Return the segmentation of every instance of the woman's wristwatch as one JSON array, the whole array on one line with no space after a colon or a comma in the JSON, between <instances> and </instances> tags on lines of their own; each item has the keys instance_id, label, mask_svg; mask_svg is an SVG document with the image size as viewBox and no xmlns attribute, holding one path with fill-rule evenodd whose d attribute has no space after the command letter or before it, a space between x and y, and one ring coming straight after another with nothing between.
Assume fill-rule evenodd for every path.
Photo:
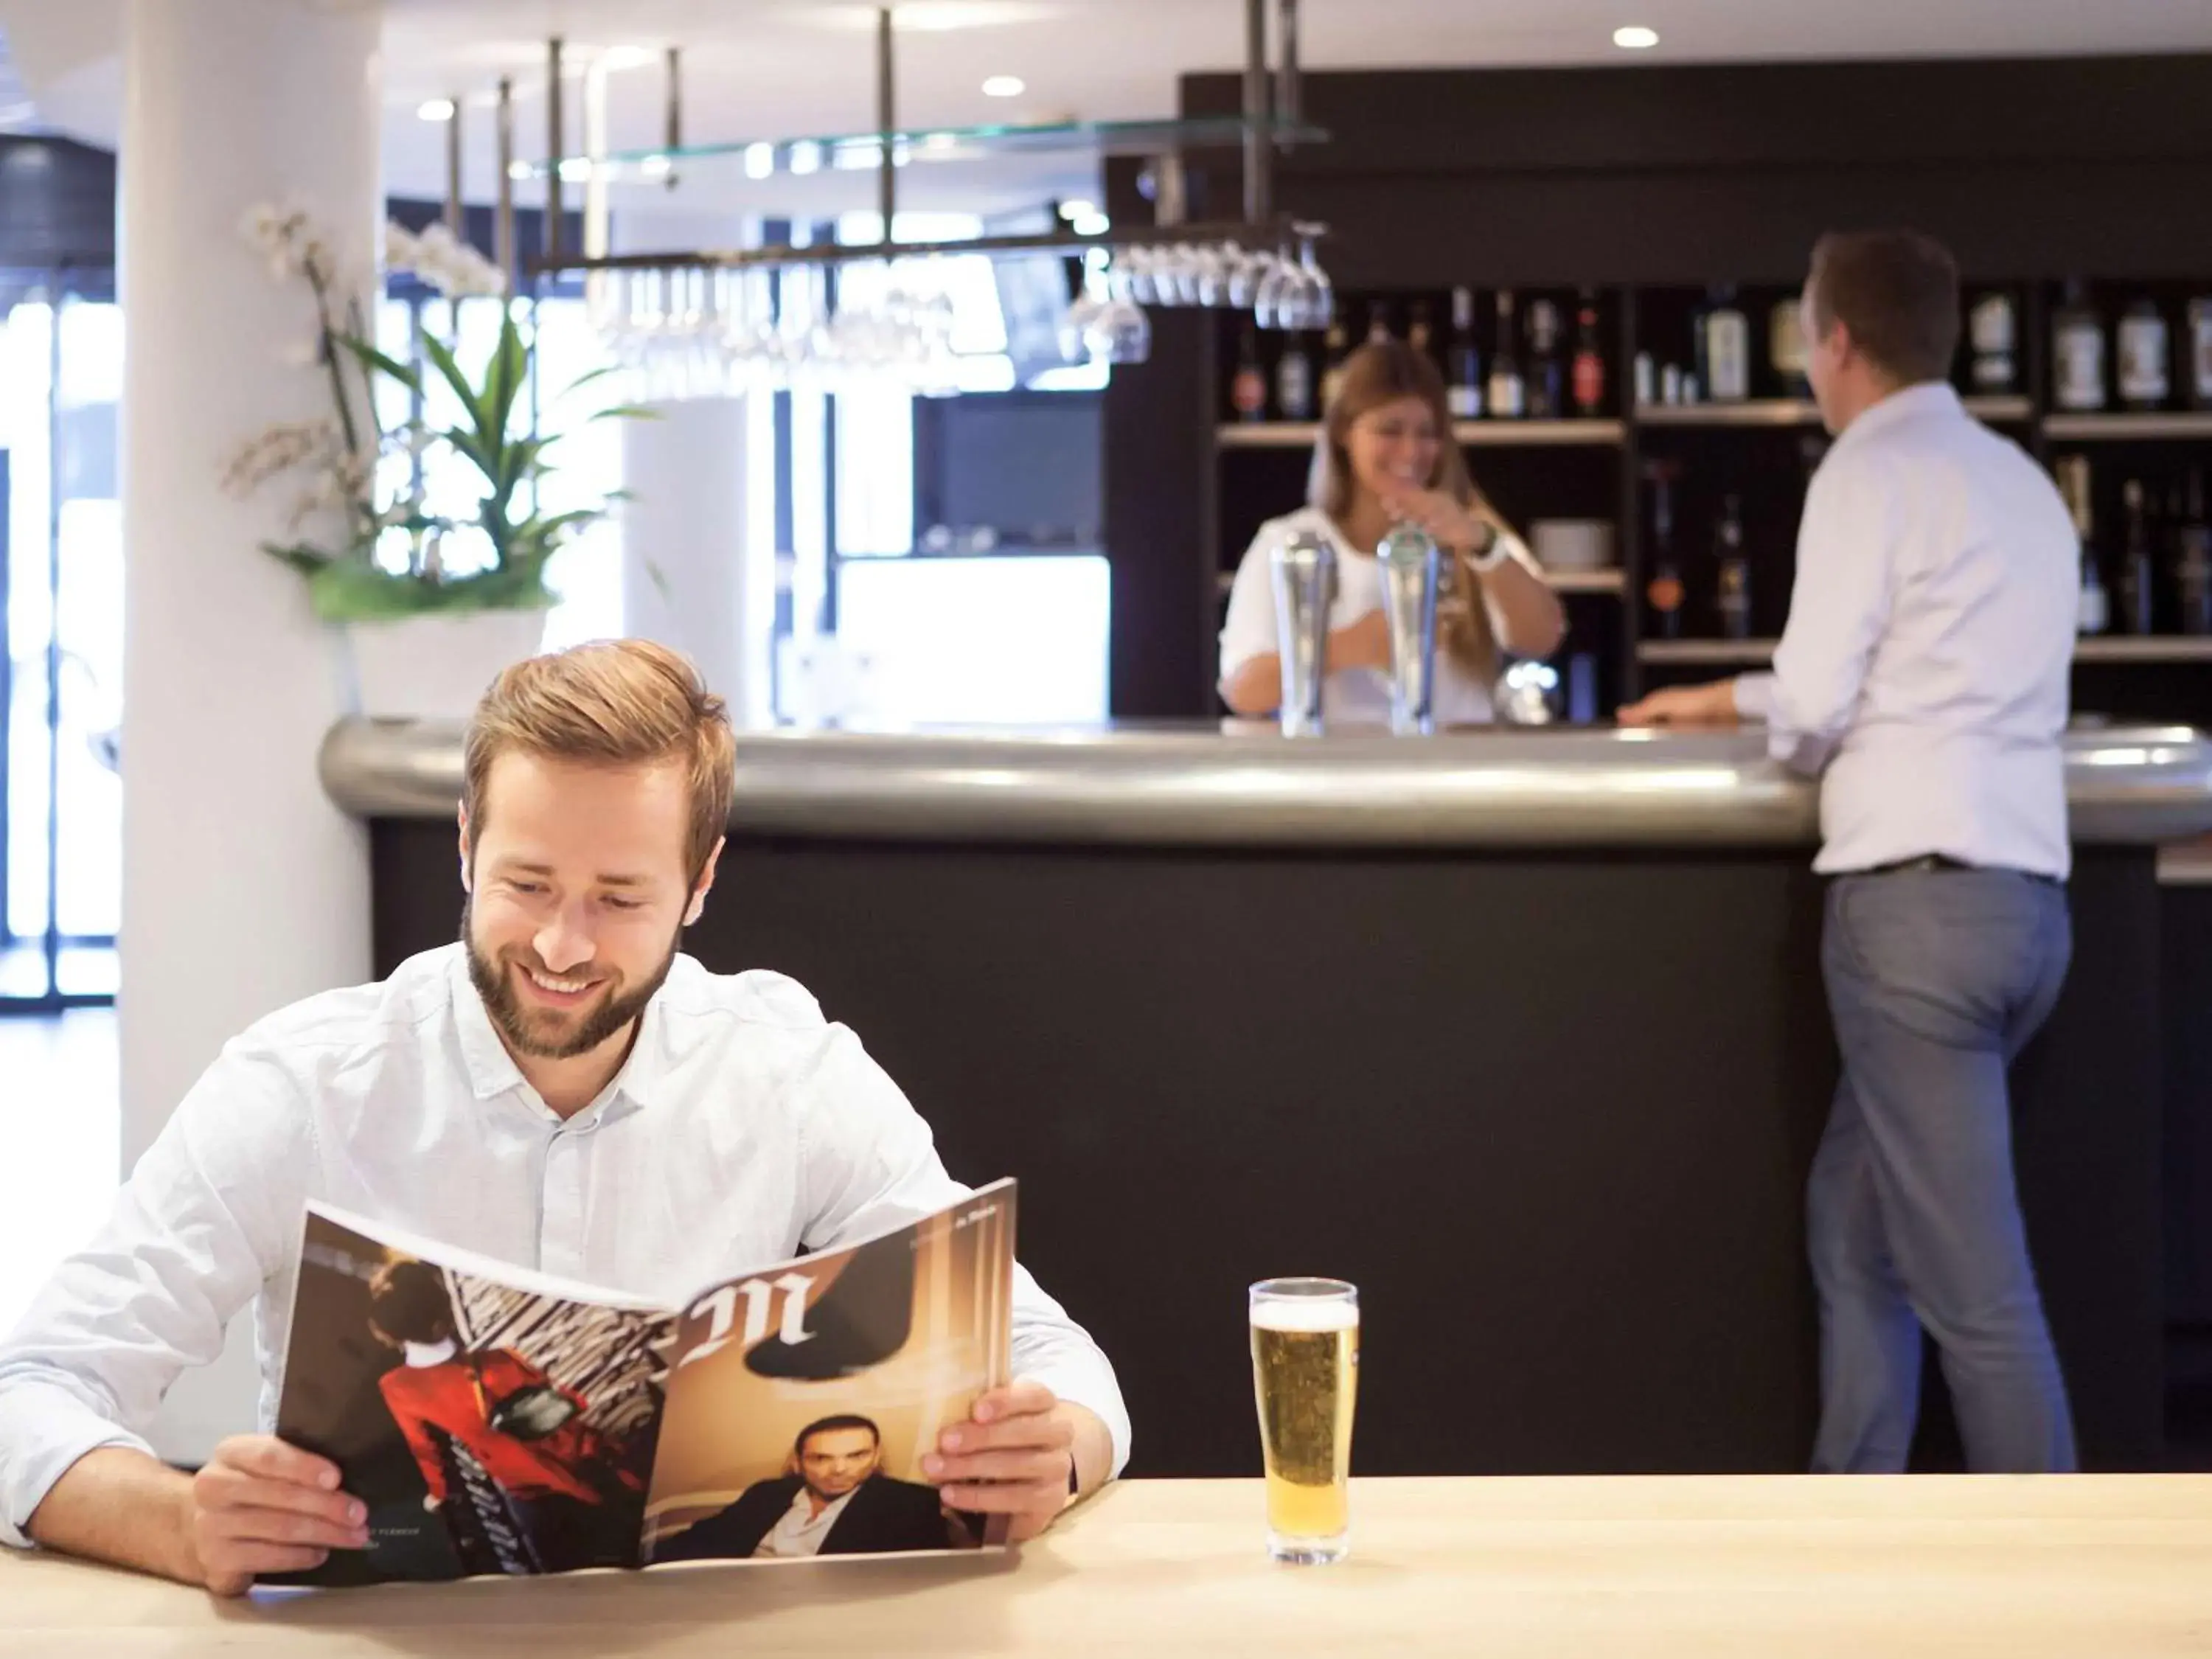
<instances>
[{"instance_id":1,"label":"woman's wristwatch","mask_svg":"<svg viewBox=\"0 0 2212 1659\"><path fill-rule=\"evenodd\" d=\"M1479 545L1468 550L1466 556L1470 566L1478 574L1486 575L1495 571L1511 556L1504 538L1494 526L1486 520L1480 522L1481 539Z\"/></svg>"}]
</instances>

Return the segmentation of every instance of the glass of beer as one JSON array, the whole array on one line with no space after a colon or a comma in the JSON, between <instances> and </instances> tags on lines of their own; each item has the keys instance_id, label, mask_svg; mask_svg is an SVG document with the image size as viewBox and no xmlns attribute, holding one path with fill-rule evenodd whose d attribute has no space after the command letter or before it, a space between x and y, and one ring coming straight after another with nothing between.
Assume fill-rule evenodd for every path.
<instances>
[{"instance_id":1,"label":"glass of beer","mask_svg":"<svg viewBox=\"0 0 2212 1659\"><path fill-rule=\"evenodd\" d=\"M1249 1288L1249 1314L1255 1393L1264 1458L1269 1548L1274 1559L1303 1565L1340 1560L1348 1551L1348 1471L1358 1362L1358 1293L1352 1284L1328 1279L1292 1278L1263 1281Z\"/></svg>"}]
</instances>

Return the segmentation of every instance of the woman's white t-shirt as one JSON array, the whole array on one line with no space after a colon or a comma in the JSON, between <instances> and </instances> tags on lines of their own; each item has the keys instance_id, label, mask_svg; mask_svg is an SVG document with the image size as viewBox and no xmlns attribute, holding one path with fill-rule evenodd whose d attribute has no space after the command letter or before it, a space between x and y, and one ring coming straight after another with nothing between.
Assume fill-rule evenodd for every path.
<instances>
[{"instance_id":1,"label":"woman's white t-shirt","mask_svg":"<svg viewBox=\"0 0 2212 1659\"><path fill-rule=\"evenodd\" d=\"M1224 684L1250 658L1280 650L1271 563L1273 551L1295 532L1313 530L1328 538L1337 565L1337 589L1328 626L1334 633L1382 605L1379 566L1372 553L1354 549L1325 513L1310 506L1263 524L1249 545L1234 578L1219 643L1220 676ZM1352 724L1387 723L1390 711L1389 679L1381 669L1360 668L1339 671L1326 677L1322 690L1323 720ZM1438 726L1489 723L1494 717L1490 690L1440 647L1437 658L1433 715ZM1505 534L1498 544L1534 574L1540 569L1520 538ZM1486 596L1494 637L1502 631L1498 613Z\"/></svg>"}]
</instances>

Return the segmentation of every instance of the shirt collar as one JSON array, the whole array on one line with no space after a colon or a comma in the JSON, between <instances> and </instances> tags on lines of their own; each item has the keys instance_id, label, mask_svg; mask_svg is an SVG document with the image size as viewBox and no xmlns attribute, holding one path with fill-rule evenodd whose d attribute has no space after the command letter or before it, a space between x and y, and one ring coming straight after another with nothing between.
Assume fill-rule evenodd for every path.
<instances>
[{"instance_id":1,"label":"shirt collar","mask_svg":"<svg viewBox=\"0 0 2212 1659\"><path fill-rule=\"evenodd\" d=\"M1883 430L1923 413L1964 414L1964 407L1955 390L1946 382L1934 381L1914 384L1891 393L1862 412L1836 441L1836 447L1862 442Z\"/></svg>"},{"instance_id":2,"label":"shirt collar","mask_svg":"<svg viewBox=\"0 0 2212 1659\"><path fill-rule=\"evenodd\" d=\"M455 944L447 978L460 1049L472 1094L479 1100L491 1100L528 1084L493 1024L469 971L465 942ZM604 1113L619 1097L641 1109L649 1103L666 1072L665 986L647 1002L629 1055L599 1103L586 1110Z\"/></svg>"},{"instance_id":3,"label":"shirt collar","mask_svg":"<svg viewBox=\"0 0 2212 1659\"><path fill-rule=\"evenodd\" d=\"M805 1516L811 1525L824 1524L841 1514L860 1489L859 1486L827 1503L818 1516L812 1514L811 1505L811 1492L802 1479L790 1506L790 1513Z\"/></svg>"},{"instance_id":4,"label":"shirt collar","mask_svg":"<svg viewBox=\"0 0 2212 1659\"><path fill-rule=\"evenodd\" d=\"M455 944L448 969L448 984L460 1048L472 1093L478 1100L489 1100L523 1085L526 1081L492 1024L470 973L467 943Z\"/></svg>"}]
</instances>

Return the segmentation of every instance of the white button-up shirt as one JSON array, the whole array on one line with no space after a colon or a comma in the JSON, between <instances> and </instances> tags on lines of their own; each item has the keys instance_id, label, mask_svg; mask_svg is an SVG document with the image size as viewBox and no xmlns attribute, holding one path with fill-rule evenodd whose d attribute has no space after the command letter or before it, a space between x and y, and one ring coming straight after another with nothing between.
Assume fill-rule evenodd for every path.
<instances>
[{"instance_id":1,"label":"white button-up shirt","mask_svg":"<svg viewBox=\"0 0 2212 1659\"><path fill-rule=\"evenodd\" d=\"M1932 854L2063 878L2069 868L2063 749L2075 622L2079 550L2070 518L2050 478L2018 446L1975 422L1948 385L1923 384L1893 393L1859 415L1838 439L1811 483L1801 526L1793 603L1771 675L1746 676L1735 686L1739 711L1769 726L1773 756L1798 770L1825 773L1820 802L1824 845L1814 868L1839 873Z\"/></svg>"},{"instance_id":2,"label":"white button-up shirt","mask_svg":"<svg viewBox=\"0 0 2212 1659\"><path fill-rule=\"evenodd\" d=\"M409 959L386 981L312 997L261 1022L225 1047L137 1167L96 1239L64 1262L0 1349L0 1540L24 1545L23 1526L54 1482L86 1452L106 1444L147 1448L143 1434L179 1370L216 1358L231 1316L256 1297L263 1426L272 1426L283 1376L304 1201L316 1198L497 1259L672 1305L736 1272L849 1243L949 1204L967 1191L942 1168L927 1127L848 1029L829 1023L802 987L770 972L716 976L682 955L645 1012L630 1056L602 1095L564 1123L526 1083L491 1024L457 944ZM1012 1311L1013 1371L1095 1413L1111 1431L1117 1474L1128 1455L1128 1421L1111 1365L1082 1328L1017 1267Z\"/></svg>"},{"instance_id":3,"label":"white button-up shirt","mask_svg":"<svg viewBox=\"0 0 2212 1659\"><path fill-rule=\"evenodd\" d=\"M818 1554L830 1533L848 1505L854 1493L849 1492L828 1503L817 1515L812 1510L812 1493L803 1483L782 1517L764 1536L753 1553L755 1558L805 1558Z\"/></svg>"}]
</instances>

